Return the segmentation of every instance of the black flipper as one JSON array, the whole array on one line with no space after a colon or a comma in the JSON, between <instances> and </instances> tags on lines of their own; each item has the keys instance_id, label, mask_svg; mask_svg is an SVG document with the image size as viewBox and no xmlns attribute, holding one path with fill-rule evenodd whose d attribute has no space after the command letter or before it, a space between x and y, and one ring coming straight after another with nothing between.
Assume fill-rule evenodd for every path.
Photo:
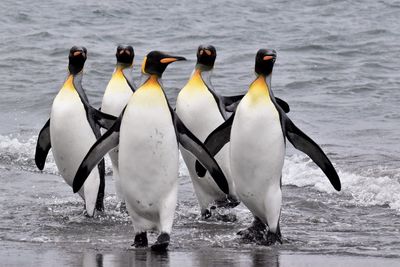
<instances>
[{"instance_id":1,"label":"black flipper","mask_svg":"<svg viewBox=\"0 0 400 267\"><path fill-rule=\"evenodd\" d=\"M106 133L97 140L91 148L81 163L74 178L73 185L73 189L74 193L78 192L83 185L92 170L103 158L110 150L118 146L119 142L119 135L121 122L124 110L115 122Z\"/></svg>"},{"instance_id":2,"label":"black flipper","mask_svg":"<svg viewBox=\"0 0 400 267\"><path fill-rule=\"evenodd\" d=\"M215 159L211 156L204 144L187 128L172 109L170 109L172 115L175 128L177 135L178 141L182 146L184 148L190 152L204 165L211 175L218 186L224 193L229 194L229 186L226 178Z\"/></svg>"},{"instance_id":3,"label":"black flipper","mask_svg":"<svg viewBox=\"0 0 400 267\"><path fill-rule=\"evenodd\" d=\"M133 80L132 74L130 70L130 68L124 68L122 71L123 74L126 80L132 91L133 92L137 91L136 90L136 86Z\"/></svg>"},{"instance_id":4,"label":"black flipper","mask_svg":"<svg viewBox=\"0 0 400 267\"><path fill-rule=\"evenodd\" d=\"M204 143L205 147L207 148L213 158L230 140L230 135L232 124L234 119L235 113L233 113L226 121L219 126L212 132L210 134L206 139ZM196 172L199 177L203 177L206 173L206 169L201 165L199 161L196 161L195 166Z\"/></svg>"},{"instance_id":5,"label":"black flipper","mask_svg":"<svg viewBox=\"0 0 400 267\"><path fill-rule=\"evenodd\" d=\"M51 147L50 132L50 119L48 119L48 120L43 127L40 132L38 137L35 154L35 163L39 170L43 170L48 153Z\"/></svg>"},{"instance_id":6,"label":"black flipper","mask_svg":"<svg viewBox=\"0 0 400 267\"><path fill-rule=\"evenodd\" d=\"M96 124L106 129L109 129L114 122L117 118L117 117L102 112L98 110L92 106L90 104L81 83L82 77L82 75L75 75L73 81L74 86L85 108L87 115L87 117L93 118ZM92 128L95 126L91 124Z\"/></svg>"},{"instance_id":7,"label":"black flipper","mask_svg":"<svg viewBox=\"0 0 400 267\"><path fill-rule=\"evenodd\" d=\"M243 98L245 94L241 94L243 95L227 96L223 96L221 97L225 107L225 110L229 112L234 112L239 104L241 99Z\"/></svg>"},{"instance_id":8,"label":"black flipper","mask_svg":"<svg viewBox=\"0 0 400 267\"><path fill-rule=\"evenodd\" d=\"M89 105L86 107L88 113L93 116L94 119L99 126L108 130L114 123L117 119L118 118L114 116L100 111Z\"/></svg>"},{"instance_id":9,"label":"black flipper","mask_svg":"<svg viewBox=\"0 0 400 267\"><path fill-rule=\"evenodd\" d=\"M290 108L288 103L285 101L279 98L275 97L275 99L277 103L282 109L285 113L289 113L290 112Z\"/></svg>"},{"instance_id":10,"label":"black flipper","mask_svg":"<svg viewBox=\"0 0 400 267\"><path fill-rule=\"evenodd\" d=\"M341 191L341 183L337 173L331 162L326 155L318 145L309 137L298 128L294 124L287 116L284 120L286 136L287 138L294 147L308 155L321 169L325 174L330 181L333 186L337 191Z\"/></svg>"}]
</instances>

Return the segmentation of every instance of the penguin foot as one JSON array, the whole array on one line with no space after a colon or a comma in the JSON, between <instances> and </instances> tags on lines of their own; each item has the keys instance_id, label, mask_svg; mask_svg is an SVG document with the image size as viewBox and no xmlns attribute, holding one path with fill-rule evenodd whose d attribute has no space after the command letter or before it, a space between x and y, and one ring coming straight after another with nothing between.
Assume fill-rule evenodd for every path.
<instances>
[{"instance_id":1,"label":"penguin foot","mask_svg":"<svg viewBox=\"0 0 400 267\"><path fill-rule=\"evenodd\" d=\"M275 233L268 231L264 237L264 239L262 240L258 240L257 244L263 245L265 246L269 246L273 245L278 242L278 243L282 244L282 239L280 234L279 233Z\"/></svg>"},{"instance_id":2,"label":"penguin foot","mask_svg":"<svg viewBox=\"0 0 400 267\"><path fill-rule=\"evenodd\" d=\"M228 196L228 197L223 199L217 200L215 202L216 206L220 208L233 208L239 205L240 203L240 201L234 197L232 196Z\"/></svg>"},{"instance_id":3,"label":"penguin foot","mask_svg":"<svg viewBox=\"0 0 400 267\"><path fill-rule=\"evenodd\" d=\"M128 213L126 206L126 203L124 202L120 202L118 205L119 211L122 213Z\"/></svg>"},{"instance_id":4,"label":"penguin foot","mask_svg":"<svg viewBox=\"0 0 400 267\"><path fill-rule=\"evenodd\" d=\"M96 211L98 211L103 212L104 210L104 203L102 202L97 202L96 205L96 209L95 207Z\"/></svg>"},{"instance_id":5,"label":"penguin foot","mask_svg":"<svg viewBox=\"0 0 400 267\"><path fill-rule=\"evenodd\" d=\"M217 213L217 215L215 216L218 221L227 222L233 222L237 221L237 216L234 214L229 213L227 214L223 214Z\"/></svg>"},{"instance_id":6,"label":"penguin foot","mask_svg":"<svg viewBox=\"0 0 400 267\"><path fill-rule=\"evenodd\" d=\"M208 209L204 209L206 210L202 211L201 217L203 218L201 219L207 219L211 217L211 215L212 215L210 210Z\"/></svg>"},{"instance_id":7,"label":"penguin foot","mask_svg":"<svg viewBox=\"0 0 400 267\"><path fill-rule=\"evenodd\" d=\"M134 243L130 246L132 247L139 248L147 247L148 245L147 232L141 232L135 235Z\"/></svg>"},{"instance_id":8,"label":"penguin foot","mask_svg":"<svg viewBox=\"0 0 400 267\"><path fill-rule=\"evenodd\" d=\"M151 250L156 251L164 251L166 250L168 246L170 241L170 237L168 233L161 233L158 237L156 242L151 246Z\"/></svg>"},{"instance_id":9,"label":"penguin foot","mask_svg":"<svg viewBox=\"0 0 400 267\"><path fill-rule=\"evenodd\" d=\"M242 230L237 233L237 235L240 235L243 241L248 242L258 241L265 240L266 229L266 225L259 219L255 218L252 224L249 228Z\"/></svg>"}]
</instances>

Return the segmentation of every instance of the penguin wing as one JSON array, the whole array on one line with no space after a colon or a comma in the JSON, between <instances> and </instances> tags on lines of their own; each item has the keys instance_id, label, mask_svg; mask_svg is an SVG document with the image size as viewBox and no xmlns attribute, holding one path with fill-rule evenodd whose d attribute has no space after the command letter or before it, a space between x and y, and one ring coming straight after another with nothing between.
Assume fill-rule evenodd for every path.
<instances>
[{"instance_id":1,"label":"penguin wing","mask_svg":"<svg viewBox=\"0 0 400 267\"><path fill-rule=\"evenodd\" d=\"M216 161L210 154L205 146L183 123L174 111L171 108L171 113L173 116L173 120L179 143L187 150L193 154L209 172L218 186L224 193L229 194L229 187L225 175Z\"/></svg>"},{"instance_id":2,"label":"penguin wing","mask_svg":"<svg viewBox=\"0 0 400 267\"><path fill-rule=\"evenodd\" d=\"M122 70L122 72L128 84L133 92L135 92L137 87L136 86L133 80L132 73L128 70L130 69L126 68Z\"/></svg>"},{"instance_id":3,"label":"penguin wing","mask_svg":"<svg viewBox=\"0 0 400 267\"><path fill-rule=\"evenodd\" d=\"M81 83L81 78L74 78L73 83L76 90L86 111L88 117L92 117L97 124L102 127L106 129L109 129L113 124L117 118L117 117L104 113L90 105L90 104Z\"/></svg>"},{"instance_id":4,"label":"penguin wing","mask_svg":"<svg viewBox=\"0 0 400 267\"><path fill-rule=\"evenodd\" d=\"M304 133L286 116L285 116L284 120L286 137L295 148L303 152L309 156L321 169L325 174L330 181L333 186L337 191L341 191L341 183L338 175L336 171L331 162L321 148L309 137Z\"/></svg>"},{"instance_id":5,"label":"penguin wing","mask_svg":"<svg viewBox=\"0 0 400 267\"><path fill-rule=\"evenodd\" d=\"M289 113L290 112L290 108L288 103L285 101L279 98L275 97L275 99L277 103L282 109L285 113Z\"/></svg>"},{"instance_id":6,"label":"penguin wing","mask_svg":"<svg viewBox=\"0 0 400 267\"><path fill-rule=\"evenodd\" d=\"M221 97L225 107L225 110L229 112L234 112L236 109L240 101L244 96L246 94L240 94L242 95L228 96L223 96Z\"/></svg>"},{"instance_id":7,"label":"penguin wing","mask_svg":"<svg viewBox=\"0 0 400 267\"><path fill-rule=\"evenodd\" d=\"M120 128L123 112L121 114L111 127L94 143L90 149L81 163L77 171L73 181L73 189L74 193L78 192L81 188L92 170L96 165L100 163L103 158L108 152L119 144L119 136Z\"/></svg>"},{"instance_id":8,"label":"penguin wing","mask_svg":"<svg viewBox=\"0 0 400 267\"><path fill-rule=\"evenodd\" d=\"M35 153L35 163L39 170L43 170L48 153L51 147L50 132L50 119L48 119L48 120L43 127L40 132L38 136L38 138Z\"/></svg>"},{"instance_id":9,"label":"penguin wing","mask_svg":"<svg viewBox=\"0 0 400 267\"><path fill-rule=\"evenodd\" d=\"M205 146L213 157L230 141L230 135L232 124L234 119L235 113L233 113L226 121L219 126L212 132L209 135L206 139L204 143ZM198 161L196 161L195 166L197 175L200 177L204 177L206 170Z\"/></svg>"},{"instance_id":10,"label":"penguin wing","mask_svg":"<svg viewBox=\"0 0 400 267\"><path fill-rule=\"evenodd\" d=\"M117 119L118 118L114 116L100 111L96 109L90 105L88 105L87 108L89 114L92 115L96 123L101 127L106 129L110 129L111 127Z\"/></svg>"}]
</instances>

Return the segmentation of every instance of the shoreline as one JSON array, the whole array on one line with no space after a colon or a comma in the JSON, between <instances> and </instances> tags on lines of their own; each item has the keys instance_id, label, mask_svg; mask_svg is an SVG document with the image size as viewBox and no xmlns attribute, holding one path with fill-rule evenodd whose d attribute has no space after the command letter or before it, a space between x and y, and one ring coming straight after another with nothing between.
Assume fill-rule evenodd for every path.
<instances>
[{"instance_id":1,"label":"shoreline","mask_svg":"<svg viewBox=\"0 0 400 267\"><path fill-rule=\"evenodd\" d=\"M115 250L86 248L80 245L66 242L62 245L53 243L42 243L2 241L2 248L0 254L3 266L80 266L89 267L112 266L151 266L155 265L162 266L272 266L284 267L289 266L326 266L348 266L365 267L382 265L387 266L398 266L400 258L391 258L371 256L362 256L335 254L302 253L287 251L282 251L277 247L256 247L244 249L205 247L186 249L172 249L163 253L152 252L149 248L132 250L124 249Z\"/></svg>"}]
</instances>

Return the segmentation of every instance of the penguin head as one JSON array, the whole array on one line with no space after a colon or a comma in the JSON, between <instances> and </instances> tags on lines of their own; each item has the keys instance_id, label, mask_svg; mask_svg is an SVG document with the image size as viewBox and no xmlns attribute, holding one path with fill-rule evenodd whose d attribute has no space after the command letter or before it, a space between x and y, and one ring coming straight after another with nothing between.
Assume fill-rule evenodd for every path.
<instances>
[{"instance_id":1,"label":"penguin head","mask_svg":"<svg viewBox=\"0 0 400 267\"><path fill-rule=\"evenodd\" d=\"M259 75L263 75L267 76L271 74L273 69L274 63L275 63L277 54L275 50L267 49L261 49L257 52L255 60L255 72Z\"/></svg>"},{"instance_id":2,"label":"penguin head","mask_svg":"<svg viewBox=\"0 0 400 267\"><path fill-rule=\"evenodd\" d=\"M84 47L73 46L70 50L69 55L69 64L68 68L70 73L74 75L79 73L83 68L86 60L87 58L87 49Z\"/></svg>"},{"instance_id":3,"label":"penguin head","mask_svg":"<svg viewBox=\"0 0 400 267\"><path fill-rule=\"evenodd\" d=\"M197 66L203 69L204 70L209 70L213 68L216 57L216 50L214 46L210 45L201 45L198 47L197 56Z\"/></svg>"},{"instance_id":4,"label":"penguin head","mask_svg":"<svg viewBox=\"0 0 400 267\"><path fill-rule=\"evenodd\" d=\"M161 77L166 68L169 64L173 62L182 60L186 60L184 57L172 56L162 52L158 51L150 51L144 59L141 70L142 70L142 73L151 75L155 75L159 77Z\"/></svg>"},{"instance_id":5,"label":"penguin head","mask_svg":"<svg viewBox=\"0 0 400 267\"><path fill-rule=\"evenodd\" d=\"M116 54L117 62L118 63L126 64L130 66L132 65L134 57L134 50L132 46L119 45L117 48Z\"/></svg>"}]
</instances>

